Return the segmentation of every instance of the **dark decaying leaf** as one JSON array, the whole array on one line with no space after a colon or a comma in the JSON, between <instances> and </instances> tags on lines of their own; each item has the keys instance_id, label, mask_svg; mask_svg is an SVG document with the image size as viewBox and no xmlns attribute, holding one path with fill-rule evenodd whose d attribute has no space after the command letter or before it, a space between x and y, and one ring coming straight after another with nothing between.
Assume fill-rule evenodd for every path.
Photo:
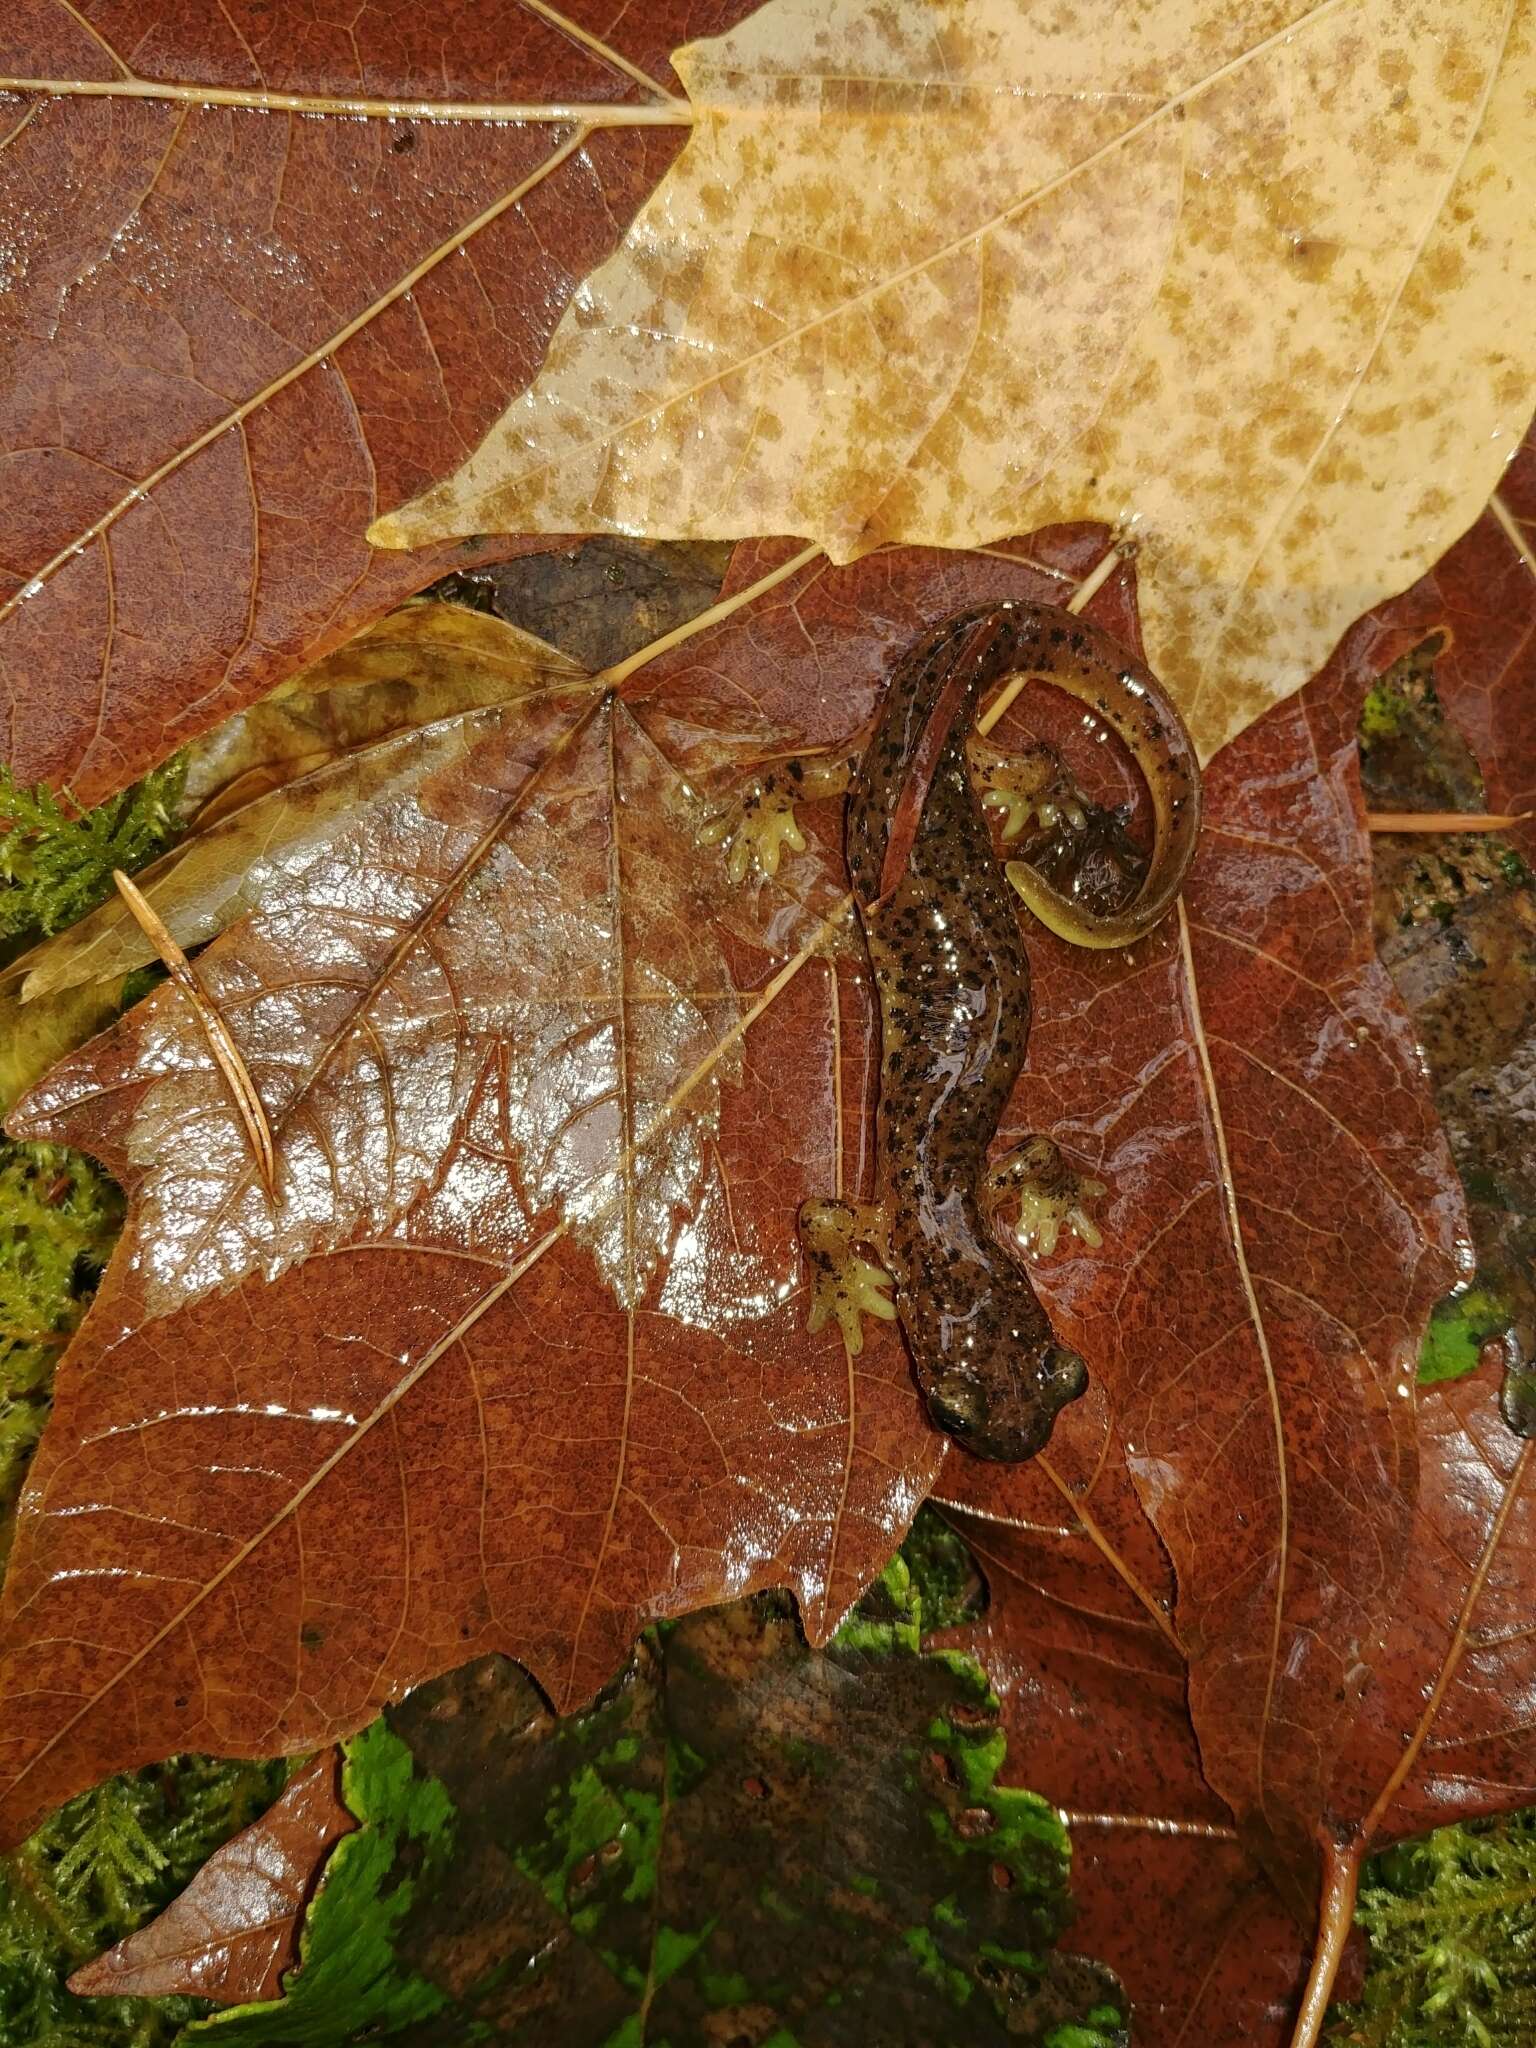
<instances>
[{"instance_id":1,"label":"dark decaying leaf","mask_svg":"<svg viewBox=\"0 0 1536 2048\"><path fill-rule=\"evenodd\" d=\"M515 1653L563 1707L591 1694L642 1622L754 1584L790 1583L819 1639L889 1550L939 1465L897 1345L877 1341L851 1370L832 1331L808 1343L791 1220L803 1197L865 1182L873 1020L859 960L846 941L838 810L807 811L808 846L769 885L737 896L691 835L700 805L750 763L857 729L893 656L927 623L986 598L1064 596L1103 554L1102 534L1077 529L980 557L895 549L835 571L778 543L738 550L720 603L698 632L621 662L606 693L566 671L538 692L406 735L413 767L275 872L260 907L199 957L265 1099L279 1150L279 1206L267 1209L188 1019L162 991L34 1091L16 1124L101 1151L133 1184L130 1232L60 1383L59 1410L25 1505L10 1587L6 1760L17 1824L74 1785L159 1747L306 1746L341 1735L406 1687L479 1651ZM1371 953L1364 849L1344 714L1290 706L1212 777L1211 828L1186 920L1125 955L1088 957L1033 935L1040 1010L1018 1116L1053 1132L1108 1187L1105 1245L1039 1270L1098 1383L1063 1435L1063 1480L1090 1475L1112 1425L1128 1439L1134 1552L1169 1545L1207 1778L1305 1883L1327 1773L1401 1572L1414 1484L1410 1402L1398 1390L1428 1306L1450 1281L1461 1210L1405 1019ZM1067 718L1058 721L1088 786L1118 801L1135 777ZM1135 634L1125 571L1094 602L1111 629ZM148 1555L145 1512L177 1522Z\"/></svg>"},{"instance_id":2,"label":"dark decaying leaf","mask_svg":"<svg viewBox=\"0 0 1536 2048\"><path fill-rule=\"evenodd\" d=\"M1119 1990L1109 1972L1053 1946L1069 1918L1067 1833L1046 1801L994 1784L1003 1751L995 1697L969 1657L918 1653L918 1601L898 1560L824 1652L807 1647L783 1598L764 1595L648 1632L619 1679L583 1714L556 1721L513 1665L488 1658L423 1688L350 1745L347 1785L364 1827L341 1851L305 1930L305 1962L284 2003L222 2018L209 2031L226 2042L340 2041L386 2034L422 2045L476 2039L502 2043L706 2042L834 2044L1042 2042L1055 2025L1082 2023L1081 2048L1125 2040Z\"/></svg>"},{"instance_id":3,"label":"dark decaying leaf","mask_svg":"<svg viewBox=\"0 0 1536 2048\"><path fill-rule=\"evenodd\" d=\"M214 1851L179 1897L153 1921L71 1975L68 1988L78 1995L153 1997L186 1995L228 2005L278 1997L284 1975L297 1959L300 1924L333 1845L356 1825L339 1792L340 1756L334 1749L323 1752L298 1770L277 1800L262 1817Z\"/></svg>"},{"instance_id":4,"label":"dark decaying leaf","mask_svg":"<svg viewBox=\"0 0 1536 2048\"><path fill-rule=\"evenodd\" d=\"M547 539L450 546L410 558L368 548L368 522L437 476L447 451L467 452L537 365L577 281L609 252L682 143L685 128L640 124L675 87L668 52L749 12L750 0L650 0L642 10L586 0L556 10L449 0L426 13L366 0L342 22L318 0L170 13L155 0L86 9L15 0L6 7L0 76L57 82L57 91L4 92L0 199L14 242L0 329L4 531L0 546L0 662L9 724L0 751L23 784L45 777L94 802L447 568L556 544ZM170 88L165 98L135 97L136 81ZM375 103L346 118L337 98ZM89 93L126 80L123 98Z\"/></svg>"},{"instance_id":5,"label":"dark decaying leaf","mask_svg":"<svg viewBox=\"0 0 1536 2048\"><path fill-rule=\"evenodd\" d=\"M604 669L694 619L716 599L734 549L725 542L643 542L601 534L572 547L534 553L488 567L452 575L439 586L438 595L491 612L557 646L592 672Z\"/></svg>"}]
</instances>

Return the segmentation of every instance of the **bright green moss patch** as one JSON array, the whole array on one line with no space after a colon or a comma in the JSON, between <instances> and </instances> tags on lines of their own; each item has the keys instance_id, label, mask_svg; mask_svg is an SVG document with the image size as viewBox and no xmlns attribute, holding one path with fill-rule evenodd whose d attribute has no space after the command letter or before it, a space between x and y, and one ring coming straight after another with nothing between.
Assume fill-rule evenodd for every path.
<instances>
[{"instance_id":1,"label":"bright green moss patch","mask_svg":"<svg viewBox=\"0 0 1536 2048\"><path fill-rule=\"evenodd\" d=\"M1369 1940L1368 1973L1360 2003L1335 2010L1327 2039L1349 2048L1528 2048L1536 2038L1536 1812L1528 1810L1499 1820L1447 1827L1370 1859L1360 1893L1357 1917Z\"/></svg>"},{"instance_id":2,"label":"bright green moss patch","mask_svg":"<svg viewBox=\"0 0 1536 2048\"><path fill-rule=\"evenodd\" d=\"M1417 1377L1421 1386L1458 1379L1477 1368L1482 1347L1489 1339L1501 1336L1512 1326L1513 1309L1494 1288L1475 1284L1435 1305L1421 1348Z\"/></svg>"},{"instance_id":3,"label":"bright green moss patch","mask_svg":"<svg viewBox=\"0 0 1536 2048\"><path fill-rule=\"evenodd\" d=\"M141 1925L175 1897L215 1848L264 1810L281 1788L285 1770L281 1763L227 1763L193 1756L173 1758L163 1766L114 1778L69 1802L15 1853L0 1858L0 2040L9 2048L162 2048L206 2006L195 2000L78 1999L64 1989L66 1975Z\"/></svg>"},{"instance_id":4,"label":"bright green moss patch","mask_svg":"<svg viewBox=\"0 0 1536 2048\"><path fill-rule=\"evenodd\" d=\"M57 1147L16 1145L0 1139L0 1564L8 1554L16 1502L49 1411L53 1373L60 1354L84 1312L121 1227L122 1197L114 1184L82 1156Z\"/></svg>"},{"instance_id":5,"label":"bright green moss patch","mask_svg":"<svg viewBox=\"0 0 1536 2048\"><path fill-rule=\"evenodd\" d=\"M175 809L184 774L184 762L178 756L109 802L85 812L45 789L19 790L0 766L0 939L51 935L76 921L110 893L114 868L132 871L152 860L179 835Z\"/></svg>"}]
</instances>

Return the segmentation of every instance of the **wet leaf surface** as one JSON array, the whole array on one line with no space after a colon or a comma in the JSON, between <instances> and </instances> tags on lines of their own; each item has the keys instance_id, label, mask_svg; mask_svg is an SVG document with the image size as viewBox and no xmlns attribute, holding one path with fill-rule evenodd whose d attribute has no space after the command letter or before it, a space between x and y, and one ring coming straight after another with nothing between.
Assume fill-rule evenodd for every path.
<instances>
[{"instance_id":1,"label":"wet leaf surface","mask_svg":"<svg viewBox=\"0 0 1536 2048\"><path fill-rule=\"evenodd\" d=\"M96 801L437 575L549 544L483 533L811 534L841 556L879 540L975 544L1051 519L1108 517L1134 528L1147 555L1150 652L1184 698L1206 752L1313 671L1350 618L1425 567L1472 519L1531 411L1529 212L1514 172L1533 51L1529 0L1358 0L1299 11L1166 0L1131 28L1107 0L1044 18L1007 0L842 0L833 8L728 0L481 7L448 0L423 21L369 0L341 27L316 0L166 15L154 0L14 0L0 53L0 195L15 245L0 331L8 358L0 622L13 770ZM367 546L369 524L394 545L463 536L411 559ZM462 490L427 491L467 457Z\"/></svg>"},{"instance_id":2,"label":"wet leaf surface","mask_svg":"<svg viewBox=\"0 0 1536 2048\"><path fill-rule=\"evenodd\" d=\"M69 1989L80 1996L196 1997L227 2005L279 1997L284 1974L298 1959L299 1927L334 1844L357 1825L339 1795L339 1753L328 1749L296 1772L281 1795L262 1817L214 1851L179 1897L153 1921L69 1977Z\"/></svg>"},{"instance_id":3,"label":"wet leaf surface","mask_svg":"<svg viewBox=\"0 0 1536 2048\"><path fill-rule=\"evenodd\" d=\"M343 24L314 0L168 14L156 0L59 8L50 0L15 0L0 36L0 198L13 246L0 336L7 368L0 431L7 483L0 553L0 661L7 703L2 752L22 784L45 777L93 803L445 570L548 544L524 541L452 546L415 559L374 553L363 538L370 517L422 487L476 440L537 366L564 305L674 157L685 131L645 123L674 84L666 59L673 45L730 24L747 0L653 0L642 11L577 0L566 11L450 0L425 17L368 0Z\"/></svg>"},{"instance_id":4,"label":"wet leaf surface","mask_svg":"<svg viewBox=\"0 0 1536 2048\"><path fill-rule=\"evenodd\" d=\"M1027 1792L998 1793L997 1701L972 1659L918 1653L918 1605L898 1562L823 1652L807 1647L783 1598L763 1595L648 1633L619 1677L583 1714L556 1721L513 1665L486 1658L423 1688L349 1746L348 1792L365 1825L343 1852L305 1930L305 1967L285 2002L218 2021L216 2039L348 2040L383 2031L421 2045L474 2038L506 2043L696 2041L821 2044L1042 2042L1052 2026L1090 2020L1081 2048L1123 2043L1118 1986L1104 1969L1054 1948L1069 1920L1067 1835L1051 1806ZM375 1939L385 1917L393 1924L388 1948ZM369 1977L367 1953L389 1966Z\"/></svg>"},{"instance_id":5,"label":"wet leaf surface","mask_svg":"<svg viewBox=\"0 0 1536 2048\"><path fill-rule=\"evenodd\" d=\"M617 696L591 691L567 667L535 692L422 729L418 767L281 864L259 908L198 958L267 1103L281 1158L279 1206L268 1209L190 1020L164 991L48 1079L20 1119L100 1151L134 1184L131 1230L59 1385L59 1409L24 1510L12 1582L9 1747L16 1815L155 1747L302 1747L347 1731L400 1689L481 1650L515 1653L562 1706L590 1695L643 1621L749 1584L789 1583L818 1640L889 1551L939 1465L898 1346L883 1340L850 1370L834 1334L808 1342L791 1217L805 1195L863 1184L871 1061L869 999L845 931L837 808L806 812L809 843L771 885L736 895L687 822L747 762L844 737L871 709L885 665L926 623L988 597L1065 595L1103 554L1103 535L1073 529L983 557L895 550L836 571L781 544L738 550L719 609L695 635L619 666ZM1303 1889L1332 1746L1400 1572L1412 1501L1411 1405L1396 1390L1430 1304L1449 1284L1460 1209L1404 1018L1371 951L1365 858L1345 715L1335 701L1278 709L1212 783L1212 826L1180 929L1094 961L1034 937L1040 1012L1017 1119L1049 1129L1109 1188L1102 1250L1058 1258L1040 1277L1099 1384L1064 1441L1090 1476L1115 1408L1131 1451L1127 1546L1151 1585L1160 1534L1173 1553L1209 1779ZM1110 805L1130 798L1135 777L1065 717L1056 724L1086 785ZM1094 602L1112 630L1135 632L1125 571ZM1242 1198L1240 1250L1224 1190L1230 1168ZM42 1637L111 1646L37 1654ZM233 1615L262 1660L228 1649Z\"/></svg>"},{"instance_id":6,"label":"wet leaf surface","mask_svg":"<svg viewBox=\"0 0 1536 2048\"><path fill-rule=\"evenodd\" d=\"M1150 2048L1244 2020L1254 2042L1286 2041L1313 1940L1275 1892L1210 1788L1223 1734L1201 1719L1201 1693L1167 1551L1149 1543L1132 1484L1137 1459L1083 1412L1052 1449L1049 1466L1004 1481L953 1459L939 1486L970 1509L957 1520L987 1575L992 1600L982 1624L959 1637L978 1648L1004 1697L1012 1769L1077 1815L1080 1940L1122 1973ZM1418 1376L1417 1477L1400 1537L1402 1580L1375 1623L1368 1680L1337 1715L1318 1816L1349 1857L1447 1821L1503 1811L1536 1797L1529 1450L1500 1415L1500 1346L1458 1375ZM1527 881L1486 838L1378 840L1375 915L1386 957L1428 1045L1435 1082L1468 1186L1480 1253L1489 1262L1522 1242L1523 1210L1489 1203L1478 1160L1523 1157L1525 1043L1529 1002ZM1493 515L1429 579L1348 636L1337 661L1299 700L1315 736L1395 661L1366 707L1367 773L1384 808L1483 804L1478 769L1435 708L1482 707L1481 735L1519 729L1513 713L1527 686L1520 658L1536 615L1536 590L1501 519ZM1520 771L1483 756L1490 799ZM1223 762L1261 745L1279 712L1244 737ZM1289 787L1270 773L1249 783L1272 798ZM1484 1089L1475 1120L1457 1110ZM1187 899L1192 923L1201 916L1198 888ZM1342 1991L1359 1966L1345 1955Z\"/></svg>"}]
</instances>

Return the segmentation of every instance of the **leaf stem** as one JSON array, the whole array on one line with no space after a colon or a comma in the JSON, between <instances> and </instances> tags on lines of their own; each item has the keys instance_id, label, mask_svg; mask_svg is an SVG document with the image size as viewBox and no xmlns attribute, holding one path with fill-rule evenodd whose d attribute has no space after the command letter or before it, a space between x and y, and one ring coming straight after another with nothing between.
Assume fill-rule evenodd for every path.
<instances>
[{"instance_id":1,"label":"leaf stem","mask_svg":"<svg viewBox=\"0 0 1536 2048\"><path fill-rule=\"evenodd\" d=\"M61 98L92 97L157 101L267 112L289 112L302 115L441 122L574 124L584 129L647 126L691 126L696 116L687 102L670 97L660 104L557 102L442 101L332 96L183 84L150 79L118 78L100 81L0 75L0 90L41 94Z\"/></svg>"},{"instance_id":2,"label":"leaf stem","mask_svg":"<svg viewBox=\"0 0 1536 2048\"><path fill-rule=\"evenodd\" d=\"M1344 1844L1330 1839L1324 1846L1324 1872L1317 1941L1290 2048L1317 2048L1352 1924L1363 1850L1363 1836L1357 1835Z\"/></svg>"},{"instance_id":3,"label":"leaf stem","mask_svg":"<svg viewBox=\"0 0 1536 2048\"><path fill-rule=\"evenodd\" d=\"M183 994L191 1001L213 1058L228 1086L269 1201L275 1193L275 1154L271 1130L260 1096L224 1018L201 985L183 951L150 904L125 872L116 868L113 876L121 897Z\"/></svg>"},{"instance_id":4,"label":"leaf stem","mask_svg":"<svg viewBox=\"0 0 1536 2048\"><path fill-rule=\"evenodd\" d=\"M1429 834L1503 831L1529 820L1536 814L1527 811L1518 814L1457 813L1453 812L1366 813L1366 825L1370 833L1425 833Z\"/></svg>"}]
</instances>

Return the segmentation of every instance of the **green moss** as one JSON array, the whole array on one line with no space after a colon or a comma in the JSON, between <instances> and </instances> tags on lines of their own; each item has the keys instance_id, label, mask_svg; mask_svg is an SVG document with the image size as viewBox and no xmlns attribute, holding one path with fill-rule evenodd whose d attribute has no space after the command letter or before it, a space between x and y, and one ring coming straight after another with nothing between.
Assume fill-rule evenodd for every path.
<instances>
[{"instance_id":1,"label":"green moss","mask_svg":"<svg viewBox=\"0 0 1536 2048\"><path fill-rule=\"evenodd\" d=\"M1046 2035L1042 2048L1120 2048L1126 2039L1124 2019L1114 2007L1095 2008L1093 2018L1097 2024L1085 2025L1068 2022L1054 2028Z\"/></svg>"},{"instance_id":2,"label":"green moss","mask_svg":"<svg viewBox=\"0 0 1536 2048\"><path fill-rule=\"evenodd\" d=\"M207 2007L196 2000L75 1999L63 1986L68 1973L141 1925L177 1895L215 1847L262 1812L281 1788L285 1768L279 1763L224 1763L190 1755L108 1781L68 1803L14 1854L0 1859L0 2039L10 2048L60 2048L86 2042L112 2048L159 2048Z\"/></svg>"},{"instance_id":3,"label":"green moss","mask_svg":"<svg viewBox=\"0 0 1536 2048\"><path fill-rule=\"evenodd\" d=\"M0 767L0 941L49 935L76 921L111 892L113 868L133 871L155 857L178 835L176 808L185 768L179 756L109 802L85 812L43 788L18 790L5 769Z\"/></svg>"},{"instance_id":4,"label":"green moss","mask_svg":"<svg viewBox=\"0 0 1536 2048\"><path fill-rule=\"evenodd\" d=\"M904 1937L904 1944L917 1962L922 1976L937 1987L958 2006L964 2006L971 1998L973 1985L964 1971L946 1962L933 1936L928 1929L919 1927L908 1930Z\"/></svg>"},{"instance_id":5,"label":"green moss","mask_svg":"<svg viewBox=\"0 0 1536 2048\"><path fill-rule=\"evenodd\" d=\"M918 1652L921 1645L922 1623L921 1599L903 1554L898 1553L875 1584L889 1595L887 1615L875 1615L862 1604L847 1619L832 1640L833 1649L861 1651L876 1656Z\"/></svg>"},{"instance_id":6,"label":"green moss","mask_svg":"<svg viewBox=\"0 0 1536 2048\"><path fill-rule=\"evenodd\" d=\"M1458 1379L1477 1368L1482 1347L1489 1339L1506 1334L1513 1321L1513 1310L1497 1291L1485 1285L1474 1285L1439 1302L1432 1313L1421 1348L1417 1377L1421 1386Z\"/></svg>"},{"instance_id":7,"label":"green moss","mask_svg":"<svg viewBox=\"0 0 1536 2048\"><path fill-rule=\"evenodd\" d=\"M1405 727L1405 703L1388 675L1375 682L1367 695L1360 714L1358 730L1362 746L1369 747L1372 743L1399 735Z\"/></svg>"},{"instance_id":8,"label":"green moss","mask_svg":"<svg viewBox=\"0 0 1536 2048\"><path fill-rule=\"evenodd\" d=\"M117 1186L81 1156L57 1147L16 1145L0 1139L0 1565L8 1553L17 1499L49 1411L53 1373L60 1354L85 1311L122 1223L123 1204Z\"/></svg>"},{"instance_id":9,"label":"green moss","mask_svg":"<svg viewBox=\"0 0 1536 2048\"><path fill-rule=\"evenodd\" d=\"M925 1503L919 1511L901 1551L921 1605L922 1626L929 1631L955 1627L975 1618L981 1607L983 1595L982 1581L965 1542L936 1509Z\"/></svg>"},{"instance_id":10,"label":"green moss","mask_svg":"<svg viewBox=\"0 0 1536 2048\"><path fill-rule=\"evenodd\" d=\"M1360 2003L1335 2009L1328 2038L1350 2048L1527 2048L1536 2037L1536 1811L1527 1811L1495 1821L1442 1828L1415 1842L1399 1845L1370 1860L1360 1892L1358 1919L1369 1940L1368 1972Z\"/></svg>"}]
</instances>

